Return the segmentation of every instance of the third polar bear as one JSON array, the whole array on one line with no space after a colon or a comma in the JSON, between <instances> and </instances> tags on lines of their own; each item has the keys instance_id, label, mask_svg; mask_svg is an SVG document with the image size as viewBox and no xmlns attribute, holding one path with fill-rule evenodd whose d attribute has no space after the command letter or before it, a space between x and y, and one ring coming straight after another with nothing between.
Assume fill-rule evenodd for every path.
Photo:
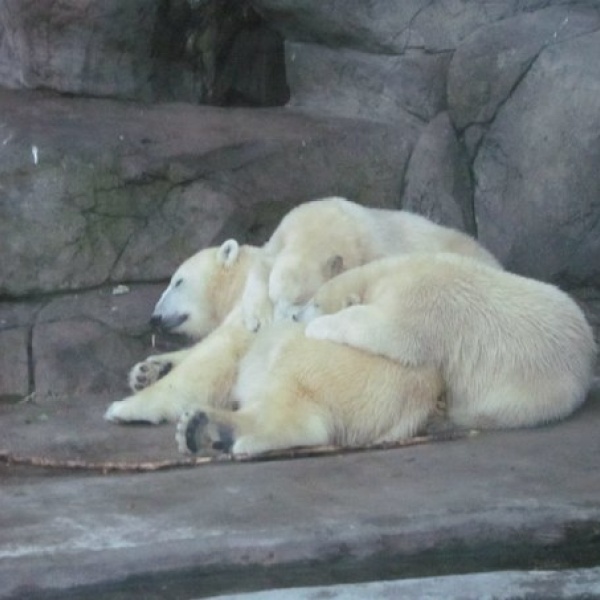
<instances>
[{"instance_id":1,"label":"third polar bear","mask_svg":"<svg viewBox=\"0 0 600 600\"><path fill-rule=\"evenodd\" d=\"M498 261L474 239L464 233L437 224L419 215L405 211L369 208L339 197L330 197L301 204L290 211L283 219L263 248L263 258L251 269L243 298L244 321L249 329L255 330L270 319L272 313L276 319L293 318L323 283L343 271L386 256L422 252L432 253L444 251L469 256L489 265L500 268Z\"/></svg>"},{"instance_id":2,"label":"third polar bear","mask_svg":"<svg viewBox=\"0 0 600 600\"><path fill-rule=\"evenodd\" d=\"M461 427L491 428L530 426L567 416L584 401L592 380L596 349L591 328L576 303L566 294L554 286L499 270L461 256L441 253L437 255L416 255L383 259L343 273L322 286L304 312L309 337L337 342L390 358L408 366L427 365L439 367L446 384L449 419Z\"/></svg>"}]
</instances>

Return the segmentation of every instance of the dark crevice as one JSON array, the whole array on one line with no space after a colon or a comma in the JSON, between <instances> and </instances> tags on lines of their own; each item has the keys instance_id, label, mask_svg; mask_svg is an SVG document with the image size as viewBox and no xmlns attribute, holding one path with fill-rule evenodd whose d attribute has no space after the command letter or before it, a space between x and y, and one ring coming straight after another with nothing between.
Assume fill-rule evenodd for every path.
<instances>
[{"instance_id":1,"label":"dark crevice","mask_svg":"<svg viewBox=\"0 0 600 600\"><path fill-rule=\"evenodd\" d=\"M26 352L27 350L27 365L28 387L27 395L31 396L36 392L35 371L35 361L33 347L33 338L35 325L31 325L28 330L27 345Z\"/></svg>"}]
</instances>

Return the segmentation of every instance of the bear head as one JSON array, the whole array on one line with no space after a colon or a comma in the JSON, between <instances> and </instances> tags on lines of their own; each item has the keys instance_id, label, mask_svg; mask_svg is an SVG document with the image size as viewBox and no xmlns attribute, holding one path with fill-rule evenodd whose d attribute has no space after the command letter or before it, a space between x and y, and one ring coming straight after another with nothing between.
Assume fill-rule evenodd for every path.
<instances>
[{"instance_id":1,"label":"bear head","mask_svg":"<svg viewBox=\"0 0 600 600\"><path fill-rule=\"evenodd\" d=\"M240 245L234 240L228 240L219 247L207 248L187 259L174 273L168 286L156 304L150 321L154 328L173 333L183 334L195 339L199 339L207 335L222 323L240 299L255 248Z\"/></svg>"},{"instance_id":2,"label":"bear head","mask_svg":"<svg viewBox=\"0 0 600 600\"><path fill-rule=\"evenodd\" d=\"M269 277L269 297L273 305L275 320L298 320L298 315L309 300L322 285L343 270L343 258L338 255L333 255L321 261L315 261L308 264L305 257L281 254L275 261Z\"/></svg>"}]
</instances>

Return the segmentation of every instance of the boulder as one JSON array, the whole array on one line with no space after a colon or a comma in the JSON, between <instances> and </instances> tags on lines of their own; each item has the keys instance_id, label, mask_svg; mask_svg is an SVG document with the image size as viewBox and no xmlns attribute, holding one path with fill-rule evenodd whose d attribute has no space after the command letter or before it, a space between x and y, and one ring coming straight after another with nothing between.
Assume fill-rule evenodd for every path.
<instances>
[{"instance_id":1,"label":"boulder","mask_svg":"<svg viewBox=\"0 0 600 600\"><path fill-rule=\"evenodd\" d=\"M581 8L574 10L569 6L560 6L519 15L480 29L458 47L452 58L448 74L448 100L452 121L459 131L478 125L486 125L492 122L498 110L509 98L511 93L525 76L541 52L547 47L561 44L574 37L595 31L600 27L600 15L597 10Z\"/></svg>"},{"instance_id":2,"label":"boulder","mask_svg":"<svg viewBox=\"0 0 600 600\"><path fill-rule=\"evenodd\" d=\"M416 50L397 55L374 54L345 48L334 49L314 44L287 42L286 47L287 75L291 97L290 106L310 108L323 114L355 117L391 123L415 119L425 124L445 107L446 77L449 55L443 53L434 54Z\"/></svg>"},{"instance_id":3,"label":"boulder","mask_svg":"<svg viewBox=\"0 0 600 600\"><path fill-rule=\"evenodd\" d=\"M467 232L472 235L476 234L472 201L473 192L469 168L469 162L464 148L457 137L447 112L441 112L424 128L413 150L405 177L402 204L403 208L423 215L438 223Z\"/></svg>"},{"instance_id":4,"label":"boulder","mask_svg":"<svg viewBox=\"0 0 600 600\"><path fill-rule=\"evenodd\" d=\"M6 159L0 165L0 254L12 257L0 265L0 295L13 297L86 288L121 281L154 281L167 278L181 261L201 248L234 236L243 241L262 242L273 227L284 211L300 201L335 194L347 195L362 203L394 207L402 176L419 129L413 122L391 126L363 121L319 118L286 110L219 109L178 104L147 106L100 100L68 99L47 94L0 92L0 110L3 116L0 150ZM256 208L265 203L281 206L275 211Z\"/></svg>"},{"instance_id":5,"label":"boulder","mask_svg":"<svg viewBox=\"0 0 600 600\"><path fill-rule=\"evenodd\" d=\"M114 97L147 101L178 100L224 104L276 105L284 103L287 98L283 60L283 42L281 36L268 27L245 0L205 0L191 2L187 0L60 0L38 0L31 2L4 0L0 5L0 85L12 88L44 88L77 95Z\"/></svg>"},{"instance_id":6,"label":"boulder","mask_svg":"<svg viewBox=\"0 0 600 600\"><path fill-rule=\"evenodd\" d=\"M45 299L33 302L4 302L0 304L0 401L9 401L31 395L32 399L58 399L73 396L124 394L127 390L127 373L133 364L154 351L151 343L152 337L148 321L153 307L163 289L163 285L151 284L125 287L105 287L93 291ZM159 339L159 348L170 348L173 341Z\"/></svg>"},{"instance_id":7,"label":"boulder","mask_svg":"<svg viewBox=\"0 0 600 600\"><path fill-rule=\"evenodd\" d=\"M545 47L528 68L527 72L503 103L482 138L473 165L475 181L475 210L479 237L508 268L522 274L558 283L567 287L600 286L600 184L600 63L589 58L600 54L600 33L596 31L571 38Z\"/></svg>"},{"instance_id":8,"label":"boulder","mask_svg":"<svg viewBox=\"0 0 600 600\"><path fill-rule=\"evenodd\" d=\"M518 2L467 2L460 0L441 1L421 0L355 0L333 1L311 0L252 0L253 6L289 40L317 43L330 47L343 47L357 49L377 54L399 54L411 49L424 49L430 52L453 51L468 36L480 28L518 14L531 12L552 5L575 4L559 0L522 0ZM576 2L580 6L587 2ZM586 4L595 5L592 0Z\"/></svg>"}]
</instances>

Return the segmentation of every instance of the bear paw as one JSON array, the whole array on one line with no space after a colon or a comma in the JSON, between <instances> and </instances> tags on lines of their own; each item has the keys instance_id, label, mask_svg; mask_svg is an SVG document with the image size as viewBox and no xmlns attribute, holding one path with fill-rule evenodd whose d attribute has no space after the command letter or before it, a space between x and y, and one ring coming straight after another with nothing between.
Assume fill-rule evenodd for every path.
<instances>
[{"instance_id":1,"label":"bear paw","mask_svg":"<svg viewBox=\"0 0 600 600\"><path fill-rule=\"evenodd\" d=\"M138 402L138 396L132 396L123 400L111 403L104 415L104 419L110 422L119 423L144 422L155 424L159 424L165 420L164 415L160 414L155 410L151 410L147 402L142 405Z\"/></svg>"},{"instance_id":2,"label":"bear paw","mask_svg":"<svg viewBox=\"0 0 600 600\"><path fill-rule=\"evenodd\" d=\"M305 330L305 335L310 338L322 340L328 340L341 343L345 343L346 341L343 327L341 327L337 315L329 315L325 316L317 317L308 324Z\"/></svg>"},{"instance_id":3,"label":"bear paw","mask_svg":"<svg viewBox=\"0 0 600 600\"><path fill-rule=\"evenodd\" d=\"M224 452L229 452L233 444L233 439L230 430L223 426L217 426L215 423L211 422L205 412L199 411L194 413L188 412L184 413L179 419L176 430L176 441L179 452L183 454L196 453L201 449L210 450L216 450Z\"/></svg>"},{"instance_id":4,"label":"bear paw","mask_svg":"<svg viewBox=\"0 0 600 600\"><path fill-rule=\"evenodd\" d=\"M162 360L157 357L149 357L146 360L136 364L130 371L128 380L130 388L136 393L148 387L167 374L171 370L173 366L171 362Z\"/></svg>"},{"instance_id":5,"label":"bear paw","mask_svg":"<svg viewBox=\"0 0 600 600\"><path fill-rule=\"evenodd\" d=\"M273 321L272 314L272 310L256 311L244 311L243 318L246 329L254 333L268 325Z\"/></svg>"}]
</instances>

